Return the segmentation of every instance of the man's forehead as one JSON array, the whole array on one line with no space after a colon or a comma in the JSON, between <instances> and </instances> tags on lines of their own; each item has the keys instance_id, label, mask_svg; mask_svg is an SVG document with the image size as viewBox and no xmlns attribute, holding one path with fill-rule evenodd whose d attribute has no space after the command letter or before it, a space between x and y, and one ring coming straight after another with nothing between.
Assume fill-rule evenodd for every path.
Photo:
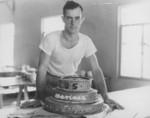
<instances>
[{"instance_id":1,"label":"man's forehead","mask_svg":"<svg viewBox=\"0 0 150 118\"><path fill-rule=\"evenodd\" d=\"M82 16L82 12L80 8L78 7L79 8L71 9L67 9L66 12L65 16Z\"/></svg>"}]
</instances>

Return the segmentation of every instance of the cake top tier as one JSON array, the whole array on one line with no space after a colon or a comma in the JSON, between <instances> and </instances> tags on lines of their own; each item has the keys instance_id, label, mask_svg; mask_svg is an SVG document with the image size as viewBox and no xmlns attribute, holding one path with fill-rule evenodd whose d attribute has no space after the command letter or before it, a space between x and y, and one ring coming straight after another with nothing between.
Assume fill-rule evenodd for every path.
<instances>
[{"instance_id":1,"label":"cake top tier","mask_svg":"<svg viewBox=\"0 0 150 118\"><path fill-rule=\"evenodd\" d=\"M90 91L91 90L91 86L93 78L87 77L81 77L77 76L79 77L75 76L76 77L72 76L66 76L68 77L64 77L59 80L59 84L58 89L61 89L67 91Z\"/></svg>"},{"instance_id":2,"label":"cake top tier","mask_svg":"<svg viewBox=\"0 0 150 118\"><path fill-rule=\"evenodd\" d=\"M74 81L84 81L93 80L93 78L92 77L88 77L84 76L85 77L81 76L64 76L66 77L62 77L61 79L66 80L68 79Z\"/></svg>"}]
</instances>

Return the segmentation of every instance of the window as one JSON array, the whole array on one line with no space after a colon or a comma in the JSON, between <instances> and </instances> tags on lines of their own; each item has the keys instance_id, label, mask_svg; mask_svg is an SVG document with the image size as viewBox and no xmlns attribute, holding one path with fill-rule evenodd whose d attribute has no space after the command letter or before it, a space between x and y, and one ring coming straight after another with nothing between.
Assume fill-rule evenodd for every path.
<instances>
[{"instance_id":1,"label":"window","mask_svg":"<svg viewBox=\"0 0 150 118\"><path fill-rule=\"evenodd\" d=\"M0 66L4 66L8 65L13 66L14 64L14 24L12 23L8 23L10 24L4 24L0 25Z\"/></svg>"},{"instance_id":2,"label":"window","mask_svg":"<svg viewBox=\"0 0 150 118\"><path fill-rule=\"evenodd\" d=\"M127 77L131 77L141 79L150 79L150 2L145 2L147 3L138 3L129 5L121 6L120 9L120 18L121 23L120 34L121 43L120 64L120 76Z\"/></svg>"},{"instance_id":3,"label":"window","mask_svg":"<svg viewBox=\"0 0 150 118\"><path fill-rule=\"evenodd\" d=\"M41 28L42 36L42 37L48 33L51 32L59 30L63 30L64 28L64 24L61 17L63 16L61 15L56 15L58 16L54 16L43 18L41 23L42 29Z\"/></svg>"}]
</instances>

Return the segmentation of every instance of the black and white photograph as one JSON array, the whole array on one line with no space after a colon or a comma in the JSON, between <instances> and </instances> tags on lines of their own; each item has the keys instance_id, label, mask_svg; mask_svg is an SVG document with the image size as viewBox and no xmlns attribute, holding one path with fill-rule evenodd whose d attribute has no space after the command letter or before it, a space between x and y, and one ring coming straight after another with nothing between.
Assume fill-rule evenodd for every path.
<instances>
[{"instance_id":1,"label":"black and white photograph","mask_svg":"<svg viewBox=\"0 0 150 118\"><path fill-rule=\"evenodd\" d=\"M150 0L0 0L0 118L150 118Z\"/></svg>"}]
</instances>

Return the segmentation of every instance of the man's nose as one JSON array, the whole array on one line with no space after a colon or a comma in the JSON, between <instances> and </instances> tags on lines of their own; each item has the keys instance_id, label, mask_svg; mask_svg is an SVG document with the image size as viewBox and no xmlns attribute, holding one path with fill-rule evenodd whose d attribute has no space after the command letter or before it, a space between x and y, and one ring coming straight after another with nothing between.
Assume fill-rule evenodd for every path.
<instances>
[{"instance_id":1,"label":"man's nose","mask_svg":"<svg viewBox=\"0 0 150 118\"><path fill-rule=\"evenodd\" d=\"M75 19L72 19L71 21L71 25L74 25L75 23Z\"/></svg>"}]
</instances>

